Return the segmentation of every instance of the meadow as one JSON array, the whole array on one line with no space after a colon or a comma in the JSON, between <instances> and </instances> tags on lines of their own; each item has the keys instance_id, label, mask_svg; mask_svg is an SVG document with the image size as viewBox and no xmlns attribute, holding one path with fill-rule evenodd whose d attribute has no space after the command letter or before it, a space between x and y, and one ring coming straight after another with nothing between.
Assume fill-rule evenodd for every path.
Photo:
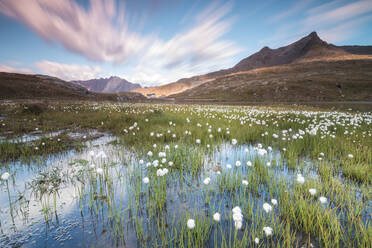
<instances>
[{"instance_id":1,"label":"meadow","mask_svg":"<svg viewBox=\"0 0 372 248\"><path fill-rule=\"evenodd\" d=\"M349 110L335 111L307 107L241 106L102 103L87 102L38 104L24 104L9 102L0 104L0 247L258 247L372 247L372 113Z\"/></svg>"}]
</instances>

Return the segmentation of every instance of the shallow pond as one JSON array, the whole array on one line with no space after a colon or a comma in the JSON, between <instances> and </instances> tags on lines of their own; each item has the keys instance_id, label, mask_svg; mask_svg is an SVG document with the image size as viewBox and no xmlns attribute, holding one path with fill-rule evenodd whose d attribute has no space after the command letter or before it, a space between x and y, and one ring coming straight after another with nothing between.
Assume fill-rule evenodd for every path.
<instances>
[{"instance_id":1,"label":"shallow pond","mask_svg":"<svg viewBox=\"0 0 372 248\"><path fill-rule=\"evenodd\" d=\"M318 175L312 163L304 161L298 171L288 169L280 151L257 145L233 145L225 143L200 155L202 169L195 172L185 171L179 168L184 165L176 163L177 157L171 157L177 150L173 147L157 149L156 154L160 151L166 152L160 156L141 156L121 145L115 144L116 137L106 135L100 138L86 142L87 148L80 152L70 151L39 159L29 164L15 162L10 164L6 170L12 175L7 184L1 185L0 200L0 213L1 227L0 247L152 247L177 246L173 243L173 236L181 235L186 227L185 223L188 217L196 218L211 232L207 242L211 247L233 239L234 231L234 222L231 217L231 209L243 201L243 212L253 212L248 216L244 216L243 229L262 230L262 225L276 223L279 219L278 209L274 204L272 213L265 213L262 209L262 204L278 197L269 190L271 180L282 181L289 187L295 187L297 173L302 173L309 180L316 180ZM222 218L218 224L205 219L212 219L214 212L219 212ZM156 176L160 167L168 169L164 176ZM237 236L243 240L246 234L238 231ZM221 233L233 233L225 238ZM145 183L144 177L149 177L149 183ZM303 239L298 233L298 240ZM175 162L172 166L169 161ZM248 185L243 184L244 179Z\"/></svg>"}]
</instances>

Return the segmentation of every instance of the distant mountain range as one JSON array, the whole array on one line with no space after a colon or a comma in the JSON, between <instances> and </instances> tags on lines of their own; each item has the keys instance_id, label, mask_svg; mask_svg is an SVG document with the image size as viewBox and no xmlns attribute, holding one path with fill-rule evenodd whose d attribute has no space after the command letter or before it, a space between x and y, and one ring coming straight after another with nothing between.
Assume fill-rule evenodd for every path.
<instances>
[{"instance_id":1,"label":"distant mountain range","mask_svg":"<svg viewBox=\"0 0 372 248\"><path fill-rule=\"evenodd\" d=\"M80 81L73 81L71 82L80 85L91 91L95 92L108 93L126 92L139 88L141 88L141 85L133 83L119 77L113 76L112 76L108 78L90 79L92 80Z\"/></svg>"},{"instance_id":2,"label":"distant mountain range","mask_svg":"<svg viewBox=\"0 0 372 248\"><path fill-rule=\"evenodd\" d=\"M231 68L209 73L208 74L181 79L176 82L157 87L135 89L132 91L141 93L146 96L166 96L179 94L185 96L188 94L181 94L195 88L195 91L204 84L213 85L216 79L240 72L247 72L256 69L264 68L308 62L316 60L327 60L337 58L342 59L342 57L347 58L354 54L361 55L372 54L372 46L336 46L328 43L320 39L316 32L312 32L307 36L287 46L281 47L276 49L272 49L268 47L264 47L258 52L242 60ZM225 85L224 89L228 91L228 86ZM202 91L200 94L205 96Z\"/></svg>"},{"instance_id":3,"label":"distant mountain range","mask_svg":"<svg viewBox=\"0 0 372 248\"><path fill-rule=\"evenodd\" d=\"M8 99L37 100L45 99L56 100L88 100L99 101L103 100L116 101L129 101L133 102L146 100L144 96L138 93L129 92L111 93L102 93L92 92L82 86L53 77L44 75L35 75L14 73L0 72L0 100Z\"/></svg>"}]
</instances>

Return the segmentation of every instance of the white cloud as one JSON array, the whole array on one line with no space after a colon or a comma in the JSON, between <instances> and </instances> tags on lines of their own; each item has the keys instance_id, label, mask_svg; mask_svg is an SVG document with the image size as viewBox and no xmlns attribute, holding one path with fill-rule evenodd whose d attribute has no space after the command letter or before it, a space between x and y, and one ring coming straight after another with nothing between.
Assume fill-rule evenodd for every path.
<instances>
[{"instance_id":1,"label":"white cloud","mask_svg":"<svg viewBox=\"0 0 372 248\"><path fill-rule=\"evenodd\" d=\"M345 40L349 38L354 36L359 31L358 27L359 27L363 24L369 21L372 21L372 15L368 15L370 16L365 16L346 22L344 22L329 29L320 30L319 33L324 39L331 43L344 41Z\"/></svg>"},{"instance_id":2,"label":"white cloud","mask_svg":"<svg viewBox=\"0 0 372 248\"><path fill-rule=\"evenodd\" d=\"M275 47L285 45L298 39L308 34L313 31L317 31L321 38L330 43L337 43L342 42L360 33L362 29L361 27L366 23L371 22L372 4L372 0L364 0L354 1L351 3L344 0L336 0L328 3L315 5L310 9L303 13L304 14L302 19L298 19L294 22L289 22L279 26L272 36L260 42Z\"/></svg>"},{"instance_id":3,"label":"white cloud","mask_svg":"<svg viewBox=\"0 0 372 248\"><path fill-rule=\"evenodd\" d=\"M34 74L34 72L32 70L24 68L18 68L2 64L0 64L0 72L18 73L25 74Z\"/></svg>"},{"instance_id":4,"label":"white cloud","mask_svg":"<svg viewBox=\"0 0 372 248\"><path fill-rule=\"evenodd\" d=\"M310 15L309 17L304 20L304 24L307 26L321 25L340 24L340 22L368 13L372 11L372 0L363 0L361 1L357 1L334 9L328 10L322 13Z\"/></svg>"},{"instance_id":5,"label":"white cloud","mask_svg":"<svg viewBox=\"0 0 372 248\"><path fill-rule=\"evenodd\" d=\"M209 6L196 17L196 21L194 25L186 31L178 33L172 38L166 41L158 39L154 40L153 44L144 52L142 58L129 77L134 82L142 83L144 85L152 85L173 82L184 77L188 77L224 68L231 66L233 56L242 50L232 42L224 40L220 38L230 30L232 23L232 19L224 19L231 9L231 2L220 6L213 4Z\"/></svg>"},{"instance_id":6,"label":"white cloud","mask_svg":"<svg viewBox=\"0 0 372 248\"><path fill-rule=\"evenodd\" d=\"M147 43L148 39L130 31L125 20L124 8L117 9L115 0L90 0L90 8L86 9L73 1L49 0L4 0L0 2L0 12L8 16L18 20L25 24L46 40L51 41L60 42L64 47L73 52L78 53L91 60L100 61L121 62L140 51Z\"/></svg>"},{"instance_id":7,"label":"white cloud","mask_svg":"<svg viewBox=\"0 0 372 248\"><path fill-rule=\"evenodd\" d=\"M229 66L230 58L241 50L232 42L222 38L230 30L233 20L226 17L231 10L232 6L230 2L221 5L214 3L198 14L193 25L187 29L182 29L167 40L162 39L152 34L142 34L132 30L132 26L128 25L129 16L115 0L91 0L89 8L84 8L75 1L45 0L0 0L0 12L25 24L46 40L61 43L64 47L73 52L95 61L110 62L119 64L125 61L134 64L134 68L143 68L137 72L133 70L131 77L138 81L148 77L148 83L167 83L170 78L178 79L190 75L194 75L200 72L209 72L208 69L214 66L219 69ZM51 69L43 65L41 70L45 73L52 73L63 78L75 78L79 76L71 72L71 68L53 65ZM158 76L154 77L143 76L144 71L156 71ZM70 69L69 73L63 73L61 69ZM197 67L198 71L191 71ZM152 69L142 70L148 67ZM178 75L173 77L168 75Z\"/></svg>"},{"instance_id":8,"label":"white cloud","mask_svg":"<svg viewBox=\"0 0 372 248\"><path fill-rule=\"evenodd\" d=\"M86 80L95 78L103 71L99 67L95 66L90 66L80 65L70 64L72 65L58 63L49 61L42 61L37 63L36 62L36 67L43 73L60 78L61 79L69 81L76 80Z\"/></svg>"}]
</instances>

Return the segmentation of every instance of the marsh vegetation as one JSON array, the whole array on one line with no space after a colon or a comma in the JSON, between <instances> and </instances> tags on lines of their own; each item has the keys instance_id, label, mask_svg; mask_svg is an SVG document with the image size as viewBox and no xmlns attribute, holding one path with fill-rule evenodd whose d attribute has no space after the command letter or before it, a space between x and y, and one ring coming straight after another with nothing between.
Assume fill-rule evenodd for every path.
<instances>
[{"instance_id":1,"label":"marsh vegetation","mask_svg":"<svg viewBox=\"0 0 372 248\"><path fill-rule=\"evenodd\" d=\"M314 108L169 105L94 103L58 103L42 107L40 111L25 110L25 105L9 103L1 105L0 132L2 136L0 143L1 176L0 211L0 247L47 247L52 246L111 247L371 247L372 169L372 112L339 112L320 110Z\"/></svg>"}]
</instances>

